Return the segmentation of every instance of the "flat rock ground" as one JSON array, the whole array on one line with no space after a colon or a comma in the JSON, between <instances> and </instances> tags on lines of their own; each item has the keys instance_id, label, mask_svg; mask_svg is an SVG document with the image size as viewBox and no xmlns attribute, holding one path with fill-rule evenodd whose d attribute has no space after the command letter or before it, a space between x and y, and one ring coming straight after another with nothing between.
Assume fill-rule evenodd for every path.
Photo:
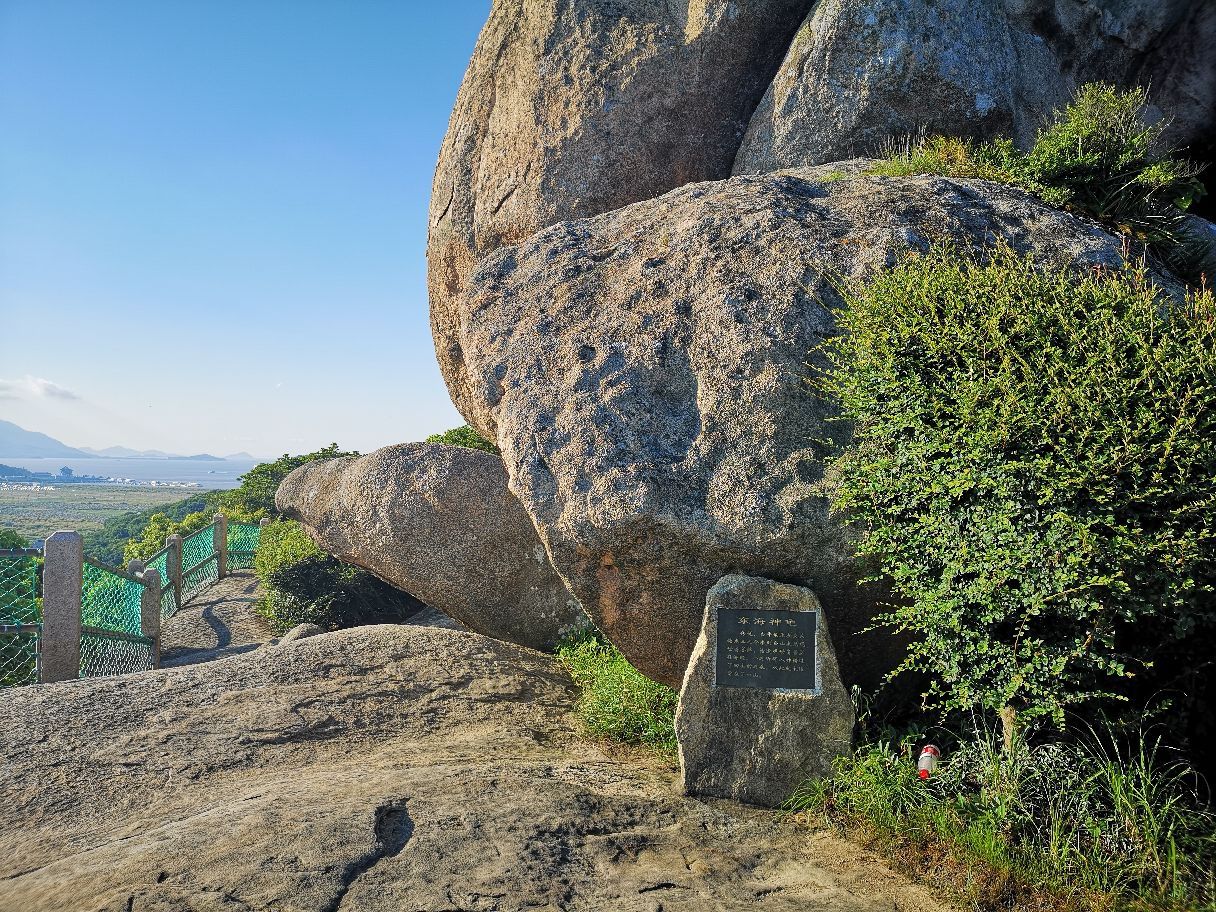
<instances>
[{"instance_id":1,"label":"flat rock ground","mask_svg":"<svg viewBox=\"0 0 1216 912\"><path fill-rule=\"evenodd\" d=\"M613 758L576 735L570 679L550 657L459 630L401 625L364 627L262 647L218 660L131 675L9 690L0 706L0 796L0 909L117 912L236 912L240 910L415 910L481 912L492 910L935 910L934 899L859 847L740 805L679 798L670 764L644 754Z\"/></svg>"}]
</instances>

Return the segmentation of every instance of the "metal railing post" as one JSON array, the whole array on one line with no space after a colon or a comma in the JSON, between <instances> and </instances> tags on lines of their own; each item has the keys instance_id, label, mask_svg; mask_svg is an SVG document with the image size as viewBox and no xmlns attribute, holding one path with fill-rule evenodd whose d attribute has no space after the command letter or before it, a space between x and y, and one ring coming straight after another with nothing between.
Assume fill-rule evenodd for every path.
<instances>
[{"instance_id":1,"label":"metal railing post","mask_svg":"<svg viewBox=\"0 0 1216 912\"><path fill-rule=\"evenodd\" d=\"M42 658L42 683L48 683L78 679L80 673L82 588L83 584L83 539L76 531L57 531L47 538L44 544Z\"/></svg>"},{"instance_id":2,"label":"metal railing post","mask_svg":"<svg viewBox=\"0 0 1216 912\"><path fill-rule=\"evenodd\" d=\"M217 581L222 579L228 574L227 563L227 555L228 551L227 544L227 518L221 512L214 515L214 526L213 549L217 556Z\"/></svg>"}]
</instances>

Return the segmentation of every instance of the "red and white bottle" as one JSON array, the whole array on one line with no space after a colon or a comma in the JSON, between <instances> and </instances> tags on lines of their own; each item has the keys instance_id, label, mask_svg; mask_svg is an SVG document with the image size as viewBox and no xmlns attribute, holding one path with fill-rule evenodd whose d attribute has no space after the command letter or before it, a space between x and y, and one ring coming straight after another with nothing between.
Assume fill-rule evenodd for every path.
<instances>
[{"instance_id":1,"label":"red and white bottle","mask_svg":"<svg viewBox=\"0 0 1216 912\"><path fill-rule=\"evenodd\" d=\"M936 770L941 753L939 748L935 745L929 744L924 747L920 754L918 764L918 777L922 780L926 780Z\"/></svg>"}]
</instances>

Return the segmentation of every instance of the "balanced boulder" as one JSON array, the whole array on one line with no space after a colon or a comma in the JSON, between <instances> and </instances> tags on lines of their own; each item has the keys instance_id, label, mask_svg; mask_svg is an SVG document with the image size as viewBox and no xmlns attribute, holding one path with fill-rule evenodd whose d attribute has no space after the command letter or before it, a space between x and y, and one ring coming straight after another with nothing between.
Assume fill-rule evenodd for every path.
<instances>
[{"instance_id":1,"label":"balanced boulder","mask_svg":"<svg viewBox=\"0 0 1216 912\"><path fill-rule=\"evenodd\" d=\"M847 527L829 511L825 455L850 436L811 381L819 343L833 332L838 279L865 276L940 238L976 248L1000 239L1044 262L1082 266L1120 263L1121 242L1086 220L1052 209L1020 190L983 182L927 177L866 177L862 161L691 186L595 218L561 223L485 258L466 291L459 337L480 406L496 423L512 489L533 519L554 564L591 617L637 667L653 678L678 687L701 624L707 590L723 575L737 573L804 585L816 591L828 616L845 684L874 685L898 658L898 645L885 633L860 633L871 623L880 593L860 586Z\"/></svg>"},{"instance_id":2,"label":"balanced boulder","mask_svg":"<svg viewBox=\"0 0 1216 912\"><path fill-rule=\"evenodd\" d=\"M811 10L752 120L735 162L735 174L758 173L825 162L874 151L890 141L922 131L980 138L1010 135L1022 146L1030 145L1039 127L1085 83L1101 80L1121 86L1146 85L1157 108L1172 119L1168 139L1177 145L1209 147L1216 137L1216 57L1209 50L1216 38L1216 5L1185 0L998 0L823 0Z\"/></svg>"},{"instance_id":3,"label":"balanced boulder","mask_svg":"<svg viewBox=\"0 0 1216 912\"><path fill-rule=\"evenodd\" d=\"M492 419L467 387L463 354L457 339L460 293L480 257L502 245L513 244L558 221L605 212L691 182L729 176L743 132L812 0L698 0L695 4L662 0L496 0L482 31L455 104L433 182L428 249L431 316L438 360L458 409L480 432L493 439Z\"/></svg>"},{"instance_id":4,"label":"balanced boulder","mask_svg":"<svg viewBox=\"0 0 1216 912\"><path fill-rule=\"evenodd\" d=\"M293 471L280 486L275 501L284 514L299 521L321 548L339 559L364 568L481 634L538 649L549 649L590 622L551 565L526 512L508 490L503 461L494 454L468 448L418 443L389 446L367 455L309 463Z\"/></svg>"}]
</instances>

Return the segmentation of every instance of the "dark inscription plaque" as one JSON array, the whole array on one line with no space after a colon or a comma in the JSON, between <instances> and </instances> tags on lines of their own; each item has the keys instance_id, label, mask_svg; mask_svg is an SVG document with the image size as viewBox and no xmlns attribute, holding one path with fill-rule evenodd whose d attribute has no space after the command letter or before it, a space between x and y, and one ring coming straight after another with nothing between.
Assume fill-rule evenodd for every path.
<instances>
[{"instance_id":1,"label":"dark inscription plaque","mask_svg":"<svg viewBox=\"0 0 1216 912\"><path fill-rule=\"evenodd\" d=\"M715 682L717 686L768 689L817 689L815 651L818 612L725 608L719 608L717 615L717 646Z\"/></svg>"}]
</instances>

